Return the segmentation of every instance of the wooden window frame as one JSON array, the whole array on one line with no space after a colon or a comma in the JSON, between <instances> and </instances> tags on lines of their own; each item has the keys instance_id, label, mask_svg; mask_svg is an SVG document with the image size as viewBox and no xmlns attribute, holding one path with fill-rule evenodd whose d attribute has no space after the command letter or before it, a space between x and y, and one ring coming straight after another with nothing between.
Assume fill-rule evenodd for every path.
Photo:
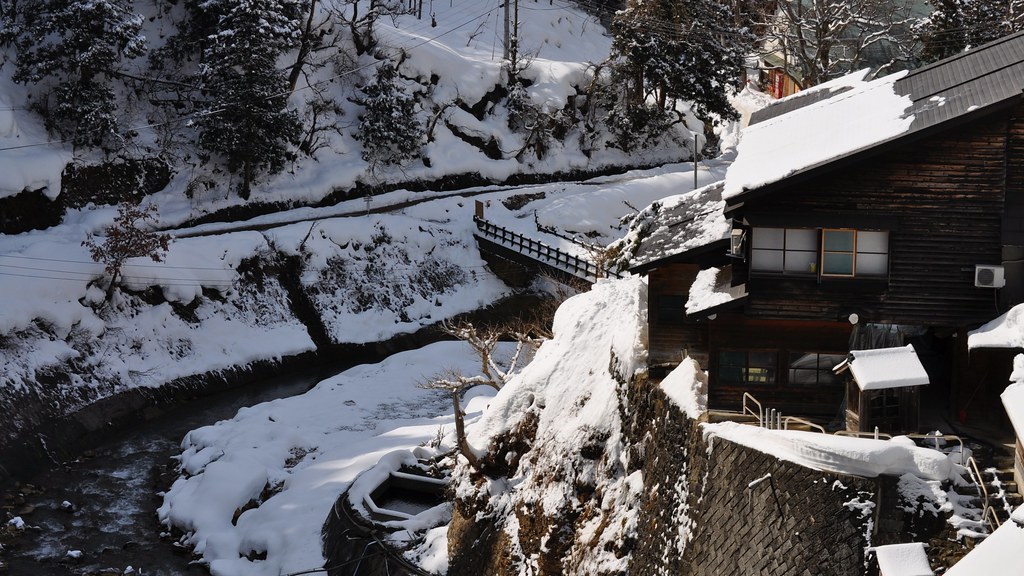
<instances>
[{"instance_id":1,"label":"wooden window frame","mask_svg":"<svg viewBox=\"0 0 1024 576\"><path fill-rule=\"evenodd\" d=\"M845 279L850 278L870 278L878 279L888 277L891 238L889 230L875 230L848 228L822 228L820 235L820 250L818 256L818 267L820 277ZM886 272L880 275L874 274L858 274L857 267L857 262L859 254L886 254ZM886 252L868 252L859 250L859 236L865 232L884 232L886 236ZM825 272L825 254L850 254L852 261L852 270L850 274L829 273ZM853 242L852 251L825 250L826 235L830 232L853 232Z\"/></svg>"},{"instance_id":2,"label":"wooden window frame","mask_svg":"<svg viewBox=\"0 0 1024 576\"><path fill-rule=\"evenodd\" d=\"M787 232L792 230L813 231L821 238L820 228L810 228L767 226L752 226L750 240L751 261L750 272L756 275L814 278L820 268L820 250L804 250L792 248L787 248L788 237ZM753 254L755 250L770 252L777 252L782 254L782 268L777 270L773 269L757 269L753 267ZM815 252L813 265L817 270L805 271L786 271L786 260L787 254L808 253ZM756 248L757 229L768 230L782 230L782 248Z\"/></svg>"},{"instance_id":3,"label":"wooden window frame","mask_svg":"<svg viewBox=\"0 0 1024 576\"><path fill-rule=\"evenodd\" d=\"M781 384L780 373L780 351L776 349L740 349L725 348L716 350L715 357L716 380L719 385L733 387L744 387L749 386L755 389L764 389L777 387ZM743 365L730 365L739 368L743 371L743 382L730 381L724 382L722 378L722 353L741 353L745 356ZM750 358L751 354L771 354L773 358L773 365L770 369L770 379L763 382L753 381L749 379L751 367ZM757 369L764 369L764 366L753 366Z\"/></svg>"}]
</instances>

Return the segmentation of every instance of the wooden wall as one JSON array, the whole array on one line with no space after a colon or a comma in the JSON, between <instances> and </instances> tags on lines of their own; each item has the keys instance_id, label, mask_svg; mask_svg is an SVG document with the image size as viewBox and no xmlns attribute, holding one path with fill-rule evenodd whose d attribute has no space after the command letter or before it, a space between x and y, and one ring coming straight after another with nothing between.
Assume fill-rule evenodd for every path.
<instances>
[{"instance_id":1,"label":"wooden wall","mask_svg":"<svg viewBox=\"0 0 1024 576\"><path fill-rule=\"evenodd\" d=\"M677 364L681 361L683 349L691 357L695 358L705 370L708 366L707 347L707 321L700 322L685 318L685 312L682 308L675 310L664 310L658 304L665 302L664 297L674 297L681 300L680 305L684 305L687 298L689 289L700 269L697 264L670 264L651 271L649 278L648 306L649 330L649 350L648 365L655 366L662 364Z\"/></svg>"},{"instance_id":2,"label":"wooden wall","mask_svg":"<svg viewBox=\"0 0 1024 576\"><path fill-rule=\"evenodd\" d=\"M709 406L714 409L740 409L743 392L749 392L767 408L774 408L788 415L838 415L844 392L843 387L789 386L787 380L787 366L779 366L777 380L774 385L752 385L737 387L721 385L718 381L717 353L722 350L815 352L831 354L847 354L852 325L847 322L830 322L753 319L737 313L721 314L709 324Z\"/></svg>"},{"instance_id":3,"label":"wooden wall","mask_svg":"<svg viewBox=\"0 0 1024 576\"><path fill-rule=\"evenodd\" d=\"M862 321L952 327L980 324L997 316L992 289L974 288L974 264L1001 264L1001 232L1005 186L1015 198L1022 194L1024 159L1024 110L1014 110L966 127L960 127L890 151L860 163L746 202L742 215L749 217L761 213L798 215L812 228L818 218L852 216L869 220L874 216L897 219L897 226L890 234L890 273L887 283L853 279L793 278L750 276L745 263L734 263L734 284L747 283L749 295L745 310L751 318L838 320L857 310Z\"/></svg>"}]
</instances>

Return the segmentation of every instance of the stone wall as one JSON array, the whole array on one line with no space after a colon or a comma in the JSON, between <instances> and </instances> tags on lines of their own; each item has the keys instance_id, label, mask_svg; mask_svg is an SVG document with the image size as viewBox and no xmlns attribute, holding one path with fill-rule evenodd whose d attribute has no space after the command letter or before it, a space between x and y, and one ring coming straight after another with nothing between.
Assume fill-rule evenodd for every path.
<instances>
[{"instance_id":1,"label":"stone wall","mask_svg":"<svg viewBox=\"0 0 1024 576\"><path fill-rule=\"evenodd\" d=\"M874 504L879 493L894 488L894 479L868 479L818 472L718 438L704 439L699 424L687 418L656 386L638 382L630 392L636 412L629 434L638 440L631 457L642 470L649 497L638 518L640 535L630 570L636 574L683 574L696 576L735 575L821 575L838 576L871 573L864 557L877 522ZM752 482L765 478L751 488Z\"/></svg>"}]
</instances>

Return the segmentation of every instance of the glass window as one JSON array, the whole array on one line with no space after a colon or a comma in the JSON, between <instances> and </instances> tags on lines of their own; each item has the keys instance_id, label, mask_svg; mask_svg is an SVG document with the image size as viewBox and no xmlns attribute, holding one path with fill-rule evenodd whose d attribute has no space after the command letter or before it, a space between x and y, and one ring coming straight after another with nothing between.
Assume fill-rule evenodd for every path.
<instances>
[{"instance_id":1,"label":"glass window","mask_svg":"<svg viewBox=\"0 0 1024 576\"><path fill-rule=\"evenodd\" d=\"M817 262L817 229L753 228L752 233L751 268L755 271L800 274L812 274L816 272Z\"/></svg>"},{"instance_id":2,"label":"glass window","mask_svg":"<svg viewBox=\"0 0 1024 576\"><path fill-rule=\"evenodd\" d=\"M833 230L825 229L822 234L822 275L854 276L855 230Z\"/></svg>"},{"instance_id":3,"label":"glass window","mask_svg":"<svg viewBox=\"0 0 1024 576\"><path fill-rule=\"evenodd\" d=\"M825 229L822 233L822 259L821 270L823 276L885 276L888 271L888 231L865 231Z\"/></svg>"},{"instance_id":4,"label":"glass window","mask_svg":"<svg viewBox=\"0 0 1024 576\"><path fill-rule=\"evenodd\" d=\"M778 354L773 352L721 351L718 356L718 379L720 384L738 386L757 385L761 386L774 384L776 380Z\"/></svg>"},{"instance_id":5,"label":"glass window","mask_svg":"<svg viewBox=\"0 0 1024 576\"><path fill-rule=\"evenodd\" d=\"M841 385L841 379L832 372L833 368L846 357L841 354L823 354L812 352L789 352L789 383L798 385L821 386Z\"/></svg>"}]
</instances>

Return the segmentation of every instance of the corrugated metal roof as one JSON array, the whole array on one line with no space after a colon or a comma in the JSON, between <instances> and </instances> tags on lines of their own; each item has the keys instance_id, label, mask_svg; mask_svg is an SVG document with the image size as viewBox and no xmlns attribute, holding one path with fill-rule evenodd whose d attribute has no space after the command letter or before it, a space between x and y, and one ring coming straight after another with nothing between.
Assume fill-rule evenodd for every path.
<instances>
[{"instance_id":1,"label":"corrugated metal roof","mask_svg":"<svg viewBox=\"0 0 1024 576\"><path fill-rule=\"evenodd\" d=\"M855 155L869 152L880 145L894 142L928 129L962 118L973 112L1002 104L1011 104L1014 100L1024 98L1024 32L1020 32L905 74L895 79L892 85L893 93L910 99L911 105L901 113L904 119L913 118L910 127L895 137L889 137L815 164L795 169L783 178L765 182L757 188L745 189L741 194L729 194L730 203L738 201L749 193L769 186L773 188L782 182L811 170L826 169L829 165ZM816 103L828 106L834 97L849 90L841 90L843 79L837 79L801 99L800 94L781 100L752 116L750 125L790 113L799 114L799 110ZM820 130L833 130L833 126L821 125ZM785 119L779 119L779 129L784 129Z\"/></svg>"}]
</instances>

